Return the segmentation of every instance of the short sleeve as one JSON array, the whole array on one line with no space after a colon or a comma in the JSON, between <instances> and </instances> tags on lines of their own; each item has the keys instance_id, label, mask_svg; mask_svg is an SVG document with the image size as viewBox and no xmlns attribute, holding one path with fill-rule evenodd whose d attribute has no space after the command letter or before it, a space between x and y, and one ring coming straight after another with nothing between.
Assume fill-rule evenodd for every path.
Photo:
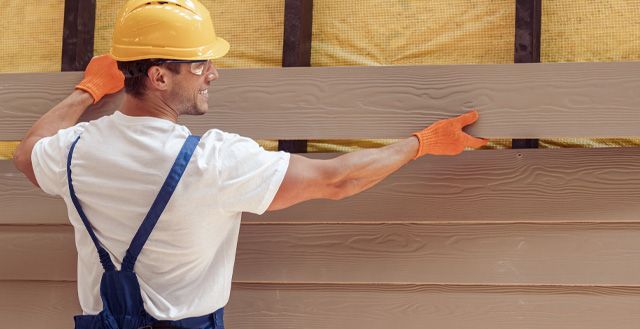
<instances>
[{"instance_id":1,"label":"short sleeve","mask_svg":"<svg viewBox=\"0 0 640 329\"><path fill-rule=\"evenodd\" d=\"M84 130L85 122L72 127L60 130L54 135L40 139L34 146L31 156L32 164L36 179L41 189L45 192L52 195L60 195L66 183L66 159L71 145L75 139Z\"/></svg>"},{"instance_id":2,"label":"short sleeve","mask_svg":"<svg viewBox=\"0 0 640 329\"><path fill-rule=\"evenodd\" d=\"M257 214L261 214L265 212L275 196L284 178L289 164L290 154L285 152L266 151L253 140L236 134L224 133L224 138L219 150L218 157L219 195L220 205L223 210L238 212L249 212Z\"/></svg>"}]
</instances>

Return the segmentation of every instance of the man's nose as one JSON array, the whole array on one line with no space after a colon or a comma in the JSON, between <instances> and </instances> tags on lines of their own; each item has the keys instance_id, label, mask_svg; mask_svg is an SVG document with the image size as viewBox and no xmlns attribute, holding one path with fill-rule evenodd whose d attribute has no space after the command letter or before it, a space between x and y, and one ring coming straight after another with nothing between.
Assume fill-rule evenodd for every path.
<instances>
[{"instance_id":1,"label":"man's nose","mask_svg":"<svg viewBox=\"0 0 640 329\"><path fill-rule=\"evenodd\" d=\"M211 64L207 73L207 80L209 81L213 81L218 79L219 78L219 74L217 70L214 66L215 65Z\"/></svg>"}]
</instances>

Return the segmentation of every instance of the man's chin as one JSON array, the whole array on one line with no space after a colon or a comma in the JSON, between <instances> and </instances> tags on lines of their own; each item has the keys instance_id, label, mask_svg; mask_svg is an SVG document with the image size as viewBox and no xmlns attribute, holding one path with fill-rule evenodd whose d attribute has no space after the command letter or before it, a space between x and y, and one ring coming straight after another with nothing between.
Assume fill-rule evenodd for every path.
<instances>
[{"instance_id":1,"label":"man's chin","mask_svg":"<svg viewBox=\"0 0 640 329\"><path fill-rule=\"evenodd\" d=\"M208 112L208 108L191 108L191 109L183 114L188 115L203 115L207 113Z\"/></svg>"}]
</instances>

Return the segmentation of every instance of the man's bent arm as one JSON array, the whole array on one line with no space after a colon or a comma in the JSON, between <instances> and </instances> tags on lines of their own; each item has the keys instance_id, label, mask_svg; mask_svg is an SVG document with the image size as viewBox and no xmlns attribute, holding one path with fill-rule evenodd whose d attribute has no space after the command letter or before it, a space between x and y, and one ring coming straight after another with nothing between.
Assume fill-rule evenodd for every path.
<instances>
[{"instance_id":1,"label":"man's bent arm","mask_svg":"<svg viewBox=\"0 0 640 329\"><path fill-rule=\"evenodd\" d=\"M41 139L56 134L58 130L70 127L76 124L83 113L94 101L93 97L87 92L80 90L75 90L66 98L46 113L31 127L22 141L17 148L13 158L16 168L25 174L25 175L34 185L38 186L33 169L31 161L31 157L32 151L36 143Z\"/></svg>"},{"instance_id":2,"label":"man's bent arm","mask_svg":"<svg viewBox=\"0 0 640 329\"><path fill-rule=\"evenodd\" d=\"M46 113L31 127L22 141L18 146L14 155L14 164L34 185L39 186L36 180L31 160L32 151L36 143L43 138L54 135L61 129L67 128L76 124L83 113L90 105L98 102L104 95L114 93L122 89L124 85L124 77L117 67L117 62L107 55L101 55L93 58L88 65L82 81L76 86L76 90L69 96Z\"/></svg>"}]
</instances>

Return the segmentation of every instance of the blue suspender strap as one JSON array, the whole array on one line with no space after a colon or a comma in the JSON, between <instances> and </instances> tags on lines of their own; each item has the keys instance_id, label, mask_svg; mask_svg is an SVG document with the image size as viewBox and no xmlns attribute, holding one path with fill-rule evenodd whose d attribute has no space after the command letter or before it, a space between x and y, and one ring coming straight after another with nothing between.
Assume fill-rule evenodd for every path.
<instances>
[{"instance_id":1,"label":"blue suspender strap","mask_svg":"<svg viewBox=\"0 0 640 329\"><path fill-rule=\"evenodd\" d=\"M183 145L163 185L152 205L143 222L136 233L124 257L121 270L124 271L133 271L136 260L143 247L170 199L188 164L192 155L200 140L200 136L189 136Z\"/></svg>"},{"instance_id":2,"label":"blue suspender strap","mask_svg":"<svg viewBox=\"0 0 640 329\"><path fill-rule=\"evenodd\" d=\"M105 249L101 246L85 214L75 193L72 182L71 169L71 165L73 153L76 145L80 138L80 136L78 136L71 146L70 150L68 154L67 165L67 174L69 190L72 201L75 207L83 222L85 227L89 234L96 247L99 257L101 263L105 271L111 271L115 270L115 267L111 260L109 255Z\"/></svg>"}]
</instances>

